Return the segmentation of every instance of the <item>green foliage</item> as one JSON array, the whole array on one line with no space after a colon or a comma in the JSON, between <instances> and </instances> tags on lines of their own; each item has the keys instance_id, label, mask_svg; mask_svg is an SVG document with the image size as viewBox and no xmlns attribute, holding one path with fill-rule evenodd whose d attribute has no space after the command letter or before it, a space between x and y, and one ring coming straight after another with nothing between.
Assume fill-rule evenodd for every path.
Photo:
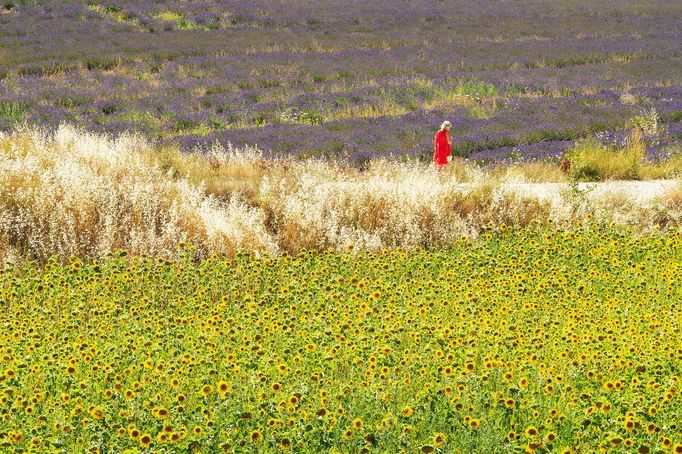
<instances>
[{"instance_id":1,"label":"green foliage","mask_svg":"<svg viewBox=\"0 0 682 454\"><path fill-rule=\"evenodd\" d=\"M187 118L179 118L174 120L172 124L172 130L176 133L182 133L192 129L199 125L197 122L191 119Z\"/></svg>"},{"instance_id":2,"label":"green foliage","mask_svg":"<svg viewBox=\"0 0 682 454\"><path fill-rule=\"evenodd\" d=\"M18 74L24 76L47 76L65 73L73 69L74 65L67 62L51 62L46 64L34 65L28 65L19 67L17 71Z\"/></svg>"},{"instance_id":3,"label":"green foliage","mask_svg":"<svg viewBox=\"0 0 682 454\"><path fill-rule=\"evenodd\" d=\"M252 121L254 125L261 127L265 126L267 123L267 114L263 113L257 113L256 115L252 117Z\"/></svg>"},{"instance_id":4,"label":"green foliage","mask_svg":"<svg viewBox=\"0 0 682 454\"><path fill-rule=\"evenodd\" d=\"M567 152L566 157L571 163L571 175L573 179L584 181L596 181L616 179L641 179L641 171L645 153L645 146L641 134L635 131L630 137L626 145L620 148L603 144L596 139L592 138L577 141Z\"/></svg>"},{"instance_id":5,"label":"green foliage","mask_svg":"<svg viewBox=\"0 0 682 454\"><path fill-rule=\"evenodd\" d=\"M88 96L82 95L67 95L58 98L55 103L58 106L67 109L69 109L87 104L92 101Z\"/></svg>"},{"instance_id":6,"label":"green foliage","mask_svg":"<svg viewBox=\"0 0 682 454\"><path fill-rule=\"evenodd\" d=\"M639 129L644 135L646 137L656 136L665 131L665 127L660 124L660 118L655 108L651 109L633 117L626 123L629 128Z\"/></svg>"},{"instance_id":7,"label":"green foliage","mask_svg":"<svg viewBox=\"0 0 682 454\"><path fill-rule=\"evenodd\" d=\"M0 119L7 119L13 122L20 122L23 120L26 107L25 103L4 101L0 101Z\"/></svg>"},{"instance_id":8,"label":"green foliage","mask_svg":"<svg viewBox=\"0 0 682 454\"><path fill-rule=\"evenodd\" d=\"M569 189L564 192L564 199L574 212L588 213L593 211L590 201L588 197L589 193L593 191L596 187L594 184L583 187L580 186L577 180L574 179L569 182Z\"/></svg>"},{"instance_id":9,"label":"green foliage","mask_svg":"<svg viewBox=\"0 0 682 454\"><path fill-rule=\"evenodd\" d=\"M262 101L262 96L256 93L249 93L246 97L251 103L256 104Z\"/></svg>"},{"instance_id":10,"label":"green foliage","mask_svg":"<svg viewBox=\"0 0 682 454\"><path fill-rule=\"evenodd\" d=\"M100 57L98 58L92 58L85 61L85 66L89 71L96 70L102 70L107 71L111 70L120 65L124 62L123 58L119 57Z\"/></svg>"},{"instance_id":11,"label":"green foliage","mask_svg":"<svg viewBox=\"0 0 682 454\"><path fill-rule=\"evenodd\" d=\"M122 111L125 107L123 101L114 99L106 102L100 108L101 112L105 115L111 115L118 112Z\"/></svg>"},{"instance_id":12,"label":"green foliage","mask_svg":"<svg viewBox=\"0 0 682 454\"><path fill-rule=\"evenodd\" d=\"M469 157L473 153L485 149L485 146L480 144L474 140L458 140L454 145L453 143L452 152L454 156L466 158Z\"/></svg>"},{"instance_id":13,"label":"green foliage","mask_svg":"<svg viewBox=\"0 0 682 454\"><path fill-rule=\"evenodd\" d=\"M330 152L331 156L338 156L342 152L344 148L344 145L341 141L337 140L331 140L327 145Z\"/></svg>"},{"instance_id":14,"label":"green foliage","mask_svg":"<svg viewBox=\"0 0 682 454\"><path fill-rule=\"evenodd\" d=\"M496 96L498 93L497 88L495 85L477 81L460 80L451 90L451 93L458 95L467 95L477 99L489 96Z\"/></svg>"},{"instance_id":15,"label":"green foliage","mask_svg":"<svg viewBox=\"0 0 682 454\"><path fill-rule=\"evenodd\" d=\"M259 82L260 87L265 88L272 88L281 87L282 83L278 80L272 79L264 79Z\"/></svg>"},{"instance_id":16,"label":"green foliage","mask_svg":"<svg viewBox=\"0 0 682 454\"><path fill-rule=\"evenodd\" d=\"M674 112L669 112L661 117L660 120L662 121L674 123L672 122L678 122L682 121L682 111L672 111Z\"/></svg>"}]
</instances>

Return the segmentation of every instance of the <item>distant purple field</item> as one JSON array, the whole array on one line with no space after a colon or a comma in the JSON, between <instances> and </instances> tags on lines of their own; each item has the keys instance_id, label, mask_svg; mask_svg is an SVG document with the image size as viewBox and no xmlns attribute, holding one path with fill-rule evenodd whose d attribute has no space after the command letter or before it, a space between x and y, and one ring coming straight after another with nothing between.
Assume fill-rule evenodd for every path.
<instances>
[{"instance_id":1,"label":"distant purple field","mask_svg":"<svg viewBox=\"0 0 682 454\"><path fill-rule=\"evenodd\" d=\"M603 2L594 0L480 2L424 0L192 1L30 1L0 1L0 129L8 130L23 122L53 127L63 121L114 134L129 130L140 131L161 143L175 143L189 151L208 143L256 144L270 156L332 157L359 163L378 156L430 160L434 133L444 118L454 123L455 153L481 163L508 162L558 157L579 138L594 136L606 141L622 140L627 119L655 108L666 131L649 142L648 157L654 161L680 151L682 140L682 3L667 0Z\"/></svg>"}]
</instances>

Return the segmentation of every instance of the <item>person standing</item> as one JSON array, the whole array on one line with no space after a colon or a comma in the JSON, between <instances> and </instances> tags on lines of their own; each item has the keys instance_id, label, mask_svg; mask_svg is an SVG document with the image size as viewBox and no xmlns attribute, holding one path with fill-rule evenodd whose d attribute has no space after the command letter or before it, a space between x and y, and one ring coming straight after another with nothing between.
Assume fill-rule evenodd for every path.
<instances>
[{"instance_id":1,"label":"person standing","mask_svg":"<svg viewBox=\"0 0 682 454\"><path fill-rule=\"evenodd\" d=\"M434 141L434 150L433 161L439 170L448 163L451 157L451 152L452 138L449 132L452 124L448 121L444 121L436 135Z\"/></svg>"}]
</instances>

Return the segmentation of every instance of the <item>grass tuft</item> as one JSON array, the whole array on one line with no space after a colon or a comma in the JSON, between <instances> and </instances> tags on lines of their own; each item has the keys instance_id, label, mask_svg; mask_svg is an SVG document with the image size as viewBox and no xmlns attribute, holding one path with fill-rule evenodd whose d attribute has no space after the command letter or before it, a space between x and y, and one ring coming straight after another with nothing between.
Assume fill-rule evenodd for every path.
<instances>
[{"instance_id":1,"label":"grass tuft","mask_svg":"<svg viewBox=\"0 0 682 454\"><path fill-rule=\"evenodd\" d=\"M642 163L645 156L645 147L642 133L634 128L624 147L618 148L605 145L593 138L578 141L567 153L567 157L571 164L571 174L574 179L582 181L598 181L623 179L632 180L641 180Z\"/></svg>"}]
</instances>

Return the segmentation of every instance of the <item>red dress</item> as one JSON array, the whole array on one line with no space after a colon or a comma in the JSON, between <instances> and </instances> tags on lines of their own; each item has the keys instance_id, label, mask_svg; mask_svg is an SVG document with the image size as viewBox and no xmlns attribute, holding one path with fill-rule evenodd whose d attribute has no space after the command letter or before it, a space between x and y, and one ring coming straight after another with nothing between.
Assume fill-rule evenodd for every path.
<instances>
[{"instance_id":1,"label":"red dress","mask_svg":"<svg viewBox=\"0 0 682 454\"><path fill-rule=\"evenodd\" d=\"M447 157L451 155L451 147L447 139L447 134L445 130L439 130L435 137L434 142L434 151L433 160L435 164L439 165L443 165L447 164Z\"/></svg>"}]
</instances>

